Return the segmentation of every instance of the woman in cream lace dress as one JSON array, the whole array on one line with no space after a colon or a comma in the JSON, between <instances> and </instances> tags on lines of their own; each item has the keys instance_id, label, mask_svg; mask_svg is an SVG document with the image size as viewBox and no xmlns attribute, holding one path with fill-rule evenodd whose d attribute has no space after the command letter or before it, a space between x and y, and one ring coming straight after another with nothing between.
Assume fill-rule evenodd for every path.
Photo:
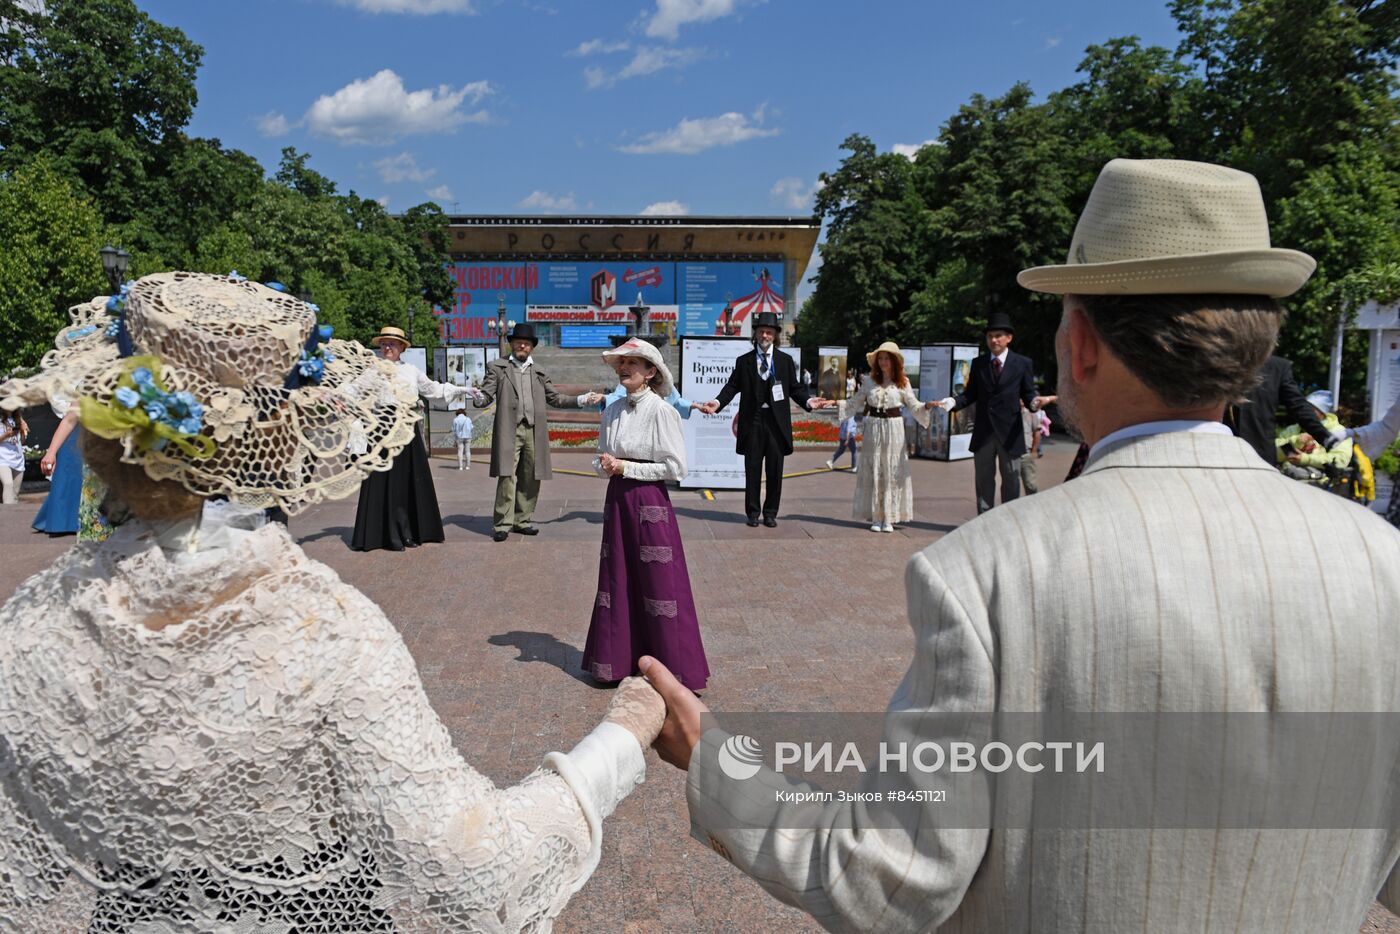
<instances>
[{"instance_id":1,"label":"woman in cream lace dress","mask_svg":"<svg viewBox=\"0 0 1400 934\"><path fill-rule=\"evenodd\" d=\"M902 409L907 407L918 423L928 428L933 402L921 403L905 378L902 353L896 343L887 341L866 357L871 370L852 397L841 403L840 419L844 420L848 414L865 416L861 470L856 475L856 487L853 499L853 518L870 525L871 532L892 532L896 523L911 521L913 517L913 497Z\"/></svg>"},{"instance_id":2,"label":"woman in cream lace dress","mask_svg":"<svg viewBox=\"0 0 1400 934\"><path fill-rule=\"evenodd\" d=\"M516 786L498 788L464 761L429 704L404 641L374 603L300 550L280 524L264 522L262 509L275 505L293 513L324 498L354 494L367 471L383 470L412 433L411 403L386 365L357 343L317 343L312 309L291 297L233 278L174 273L150 276L135 283L122 314L92 340L59 345L36 378L0 385L0 405L37 403L64 386L82 403L84 455L134 517L105 542L80 543L54 565L26 581L0 611L0 930L127 932L543 931L598 864L602 822L644 775L643 753L661 724L662 705L644 681L625 681L602 723L568 753L553 753ZM103 321L99 302L74 309L75 327ZM365 445L346 444L356 421ZM351 381L374 392L340 393Z\"/></svg>"}]
</instances>

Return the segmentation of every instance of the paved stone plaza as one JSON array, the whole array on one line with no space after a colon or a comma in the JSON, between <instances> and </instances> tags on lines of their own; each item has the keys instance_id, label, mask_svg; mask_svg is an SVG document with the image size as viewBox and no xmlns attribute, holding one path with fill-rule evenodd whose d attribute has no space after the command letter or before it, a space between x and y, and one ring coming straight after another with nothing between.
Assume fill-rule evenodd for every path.
<instances>
[{"instance_id":1,"label":"paved stone plaza","mask_svg":"<svg viewBox=\"0 0 1400 934\"><path fill-rule=\"evenodd\" d=\"M594 594L604 481L566 472L545 483L537 518L543 533L498 544L490 540L493 485L484 462L460 473L452 459L432 460L448 541L403 554L349 552L355 502L326 505L294 519L290 528L311 556L331 566L385 608L416 658L429 696L470 763L498 783L517 782L553 750L566 750L599 720L611 694L587 682L578 667ZM779 527L750 529L743 522L742 491L721 491L712 502L691 491L674 493L713 678L704 699L719 710L882 711L912 655L902 584L907 556L974 516L971 461L913 463L917 520L893 534L878 535L848 519L853 477L821 469L826 452L805 450L790 458ZM801 913L777 902L688 835L683 775L648 753L649 778L606 825L602 863L559 920L560 931L816 931ZM71 538L49 540L28 530L41 497L30 495L18 506L0 509L0 536L6 559L0 567L0 592L5 594L72 544ZM1039 463L1042 486L1054 485L1067 470L1075 448L1064 441L1052 443ZM1376 907L1362 930L1400 934L1400 920ZM591 453L554 454L556 470L588 472Z\"/></svg>"}]
</instances>

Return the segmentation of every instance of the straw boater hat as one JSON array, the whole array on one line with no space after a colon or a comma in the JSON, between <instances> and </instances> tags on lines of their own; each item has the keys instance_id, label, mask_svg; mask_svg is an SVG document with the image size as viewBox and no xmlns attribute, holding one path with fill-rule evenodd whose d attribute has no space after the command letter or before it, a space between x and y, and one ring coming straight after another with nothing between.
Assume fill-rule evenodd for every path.
<instances>
[{"instance_id":1,"label":"straw boater hat","mask_svg":"<svg viewBox=\"0 0 1400 934\"><path fill-rule=\"evenodd\" d=\"M1252 175L1223 166L1188 161L1113 159L1101 171L1074 232L1066 265L1037 267L1022 271L1016 280L1027 289L1060 294L1252 294L1280 298L1294 293L1308 280L1316 265L1311 257L1298 251L1271 247L1266 211L1257 181Z\"/></svg>"},{"instance_id":2,"label":"straw boater hat","mask_svg":"<svg viewBox=\"0 0 1400 934\"><path fill-rule=\"evenodd\" d=\"M904 359L902 352L896 342L892 341L885 341L873 351L866 354L867 364L873 370L877 354L881 352L886 352L898 357L903 365Z\"/></svg>"},{"instance_id":3,"label":"straw boater hat","mask_svg":"<svg viewBox=\"0 0 1400 934\"><path fill-rule=\"evenodd\" d=\"M646 360L650 364L657 368L660 378L660 386L653 389L663 399L669 396L674 387L674 380L657 347L648 342L633 338L602 354L603 360L616 370L624 357L634 357Z\"/></svg>"},{"instance_id":4,"label":"straw boater hat","mask_svg":"<svg viewBox=\"0 0 1400 934\"><path fill-rule=\"evenodd\" d=\"M174 480L199 497L220 495L257 507L277 506L292 514L314 503L355 493L369 472L388 469L395 454L413 438L413 394L394 377L393 368L358 343L329 338L329 328L317 327L315 306L241 277L172 272L147 276L124 287L122 296L102 297L70 309L71 325L60 331L38 374L0 384L0 406L41 404L58 395L77 400L84 430L122 443L123 461L141 465L152 480Z\"/></svg>"},{"instance_id":5,"label":"straw boater hat","mask_svg":"<svg viewBox=\"0 0 1400 934\"><path fill-rule=\"evenodd\" d=\"M385 341L395 341L401 343L406 347L411 347L411 344L402 329L390 326L383 326L378 334L369 341L373 346L378 347Z\"/></svg>"}]
</instances>

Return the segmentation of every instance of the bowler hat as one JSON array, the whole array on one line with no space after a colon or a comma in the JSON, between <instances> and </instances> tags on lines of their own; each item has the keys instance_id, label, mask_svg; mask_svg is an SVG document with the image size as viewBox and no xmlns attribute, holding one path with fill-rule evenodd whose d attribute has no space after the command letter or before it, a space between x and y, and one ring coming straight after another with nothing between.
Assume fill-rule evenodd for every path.
<instances>
[{"instance_id":1,"label":"bowler hat","mask_svg":"<svg viewBox=\"0 0 1400 934\"><path fill-rule=\"evenodd\" d=\"M507 336L507 341L512 342L516 340L528 340L533 347L538 344L538 338L531 324L523 322L517 322Z\"/></svg>"},{"instance_id":2,"label":"bowler hat","mask_svg":"<svg viewBox=\"0 0 1400 934\"><path fill-rule=\"evenodd\" d=\"M994 312L989 315L987 323L984 331L988 331L999 330L1014 334L1015 330L1007 313L1003 312Z\"/></svg>"}]
</instances>

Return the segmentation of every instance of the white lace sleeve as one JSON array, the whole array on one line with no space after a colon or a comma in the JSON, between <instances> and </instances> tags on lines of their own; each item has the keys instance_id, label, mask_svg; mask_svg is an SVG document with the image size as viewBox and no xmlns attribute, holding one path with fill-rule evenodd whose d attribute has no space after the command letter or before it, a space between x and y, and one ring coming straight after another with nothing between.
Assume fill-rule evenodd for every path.
<instances>
[{"instance_id":1,"label":"white lace sleeve","mask_svg":"<svg viewBox=\"0 0 1400 934\"><path fill-rule=\"evenodd\" d=\"M931 420L929 411L923 402L919 400L912 388L906 385L901 391L901 403L918 423L925 428L929 428Z\"/></svg>"},{"instance_id":2,"label":"white lace sleeve","mask_svg":"<svg viewBox=\"0 0 1400 934\"><path fill-rule=\"evenodd\" d=\"M395 906L400 930L518 930L534 927L555 916L592 873L599 857L601 817L634 784L642 753L634 739L625 744L583 744L568 756L549 757L556 770L538 770L513 787L499 788L465 763L425 696L412 659L388 621L363 639L327 717L335 753L342 767L358 833L374 853L384 887L379 904Z\"/></svg>"},{"instance_id":3,"label":"white lace sleeve","mask_svg":"<svg viewBox=\"0 0 1400 934\"><path fill-rule=\"evenodd\" d=\"M857 391L847 399L838 401L838 421L843 421L851 415L860 415L864 410L870 390L874 383L868 377L863 379Z\"/></svg>"},{"instance_id":4,"label":"white lace sleeve","mask_svg":"<svg viewBox=\"0 0 1400 934\"><path fill-rule=\"evenodd\" d=\"M671 405L661 404L652 407L648 414L652 420L651 457L652 463L627 462L624 467L624 477L646 481L665 480L680 481L686 474L685 448L680 416Z\"/></svg>"}]
</instances>

